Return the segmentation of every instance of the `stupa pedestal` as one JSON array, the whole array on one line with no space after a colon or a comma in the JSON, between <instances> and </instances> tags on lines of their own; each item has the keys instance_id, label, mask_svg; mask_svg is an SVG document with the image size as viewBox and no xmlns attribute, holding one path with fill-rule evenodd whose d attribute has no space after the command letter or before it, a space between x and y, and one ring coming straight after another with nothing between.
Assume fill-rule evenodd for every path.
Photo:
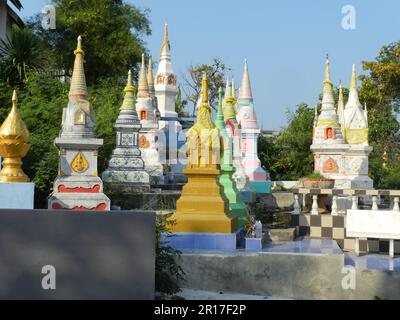
<instances>
[{"instance_id":1,"label":"stupa pedestal","mask_svg":"<svg viewBox=\"0 0 400 320\"><path fill-rule=\"evenodd\" d=\"M176 232L198 232L221 233L232 233L236 227L236 223L235 219L227 215L228 207L226 200L221 196L221 188L217 182L217 178L221 171L217 169L205 168L192 168L184 170L184 174L188 177L188 182L183 188L181 198L177 201L176 210L172 218L177 222L175 226L171 227L171 231Z\"/></svg>"}]
</instances>

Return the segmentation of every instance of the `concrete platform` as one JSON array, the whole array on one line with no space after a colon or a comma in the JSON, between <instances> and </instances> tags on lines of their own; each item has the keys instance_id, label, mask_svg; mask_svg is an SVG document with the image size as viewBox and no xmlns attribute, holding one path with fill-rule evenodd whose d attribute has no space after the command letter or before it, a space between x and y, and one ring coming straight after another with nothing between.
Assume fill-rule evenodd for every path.
<instances>
[{"instance_id":1,"label":"concrete platform","mask_svg":"<svg viewBox=\"0 0 400 320\"><path fill-rule=\"evenodd\" d=\"M219 250L199 251L184 251L179 259L179 263L186 274L186 282L181 285L188 289L216 292L231 292L249 295L276 297L287 299L365 299L370 300L376 297L383 299L400 299L400 272L385 270L358 269L352 266L349 260L334 240L302 240L293 242L275 243L259 252L248 252L241 250L223 251ZM346 286L346 282L349 277L353 277L354 283L354 288Z\"/></svg>"}]
</instances>

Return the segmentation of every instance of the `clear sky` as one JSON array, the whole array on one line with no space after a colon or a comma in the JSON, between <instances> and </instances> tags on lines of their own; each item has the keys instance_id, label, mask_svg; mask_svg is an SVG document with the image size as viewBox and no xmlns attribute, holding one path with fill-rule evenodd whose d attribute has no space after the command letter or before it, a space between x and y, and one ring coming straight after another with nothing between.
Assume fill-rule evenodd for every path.
<instances>
[{"instance_id":1,"label":"clear sky","mask_svg":"<svg viewBox=\"0 0 400 320\"><path fill-rule=\"evenodd\" d=\"M149 8L151 11L149 15L153 32L151 36L145 38L152 55L156 58L161 44L164 22L168 20L174 67L179 79L188 64L208 63L215 57L220 57L232 70L231 75L235 77L238 86L240 82L244 58L248 60L253 92L258 118L264 129L278 129L287 124L286 113L287 108L293 109L301 101L313 106L318 102L318 96L322 90L323 71L326 52L330 55L332 80L336 85L341 79L348 86L351 74L351 65L355 63L361 73L360 61L375 59L381 46L399 40L400 20L400 1L396 0L278 0L249 0L245 1L229 0L138 0L129 2L141 8ZM342 28L342 8L346 5L352 5L356 11L356 30L346 30ZM23 18L40 12L43 5L50 2L49 0L22 0L24 7L22 14Z\"/></svg>"}]
</instances>

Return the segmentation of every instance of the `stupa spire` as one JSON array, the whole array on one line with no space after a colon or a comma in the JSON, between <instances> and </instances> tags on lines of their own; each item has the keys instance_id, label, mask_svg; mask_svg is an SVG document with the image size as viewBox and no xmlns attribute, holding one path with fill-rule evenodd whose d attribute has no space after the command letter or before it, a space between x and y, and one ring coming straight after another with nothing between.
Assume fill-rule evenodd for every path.
<instances>
[{"instance_id":1,"label":"stupa spire","mask_svg":"<svg viewBox=\"0 0 400 320\"><path fill-rule=\"evenodd\" d=\"M132 71L130 70L129 69L127 83L125 88L124 90L125 94L124 99L122 105L120 109L123 110L134 110L135 108L135 103L136 101L134 91L135 91L133 86L132 77Z\"/></svg>"},{"instance_id":2,"label":"stupa spire","mask_svg":"<svg viewBox=\"0 0 400 320\"><path fill-rule=\"evenodd\" d=\"M344 124L344 99L343 90L342 81L340 81L339 86L339 93L338 102L337 113L339 118L339 122L340 124Z\"/></svg>"},{"instance_id":3,"label":"stupa spire","mask_svg":"<svg viewBox=\"0 0 400 320\"><path fill-rule=\"evenodd\" d=\"M141 98L149 98L150 96L149 92L149 88L147 79L145 63L145 57L143 53L142 55L142 59L140 71L138 89L138 97Z\"/></svg>"},{"instance_id":4,"label":"stupa spire","mask_svg":"<svg viewBox=\"0 0 400 320\"><path fill-rule=\"evenodd\" d=\"M204 71L202 81L202 105L207 105L209 108L208 103L208 79L206 74Z\"/></svg>"},{"instance_id":5,"label":"stupa spire","mask_svg":"<svg viewBox=\"0 0 400 320\"><path fill-rule=\"evenodd\" d=\"M352 69L352 73L349 91L349 98L345 108L357 107L361 109L362 109L362 106L359 100L358 92L357 87L357 83L356 68L355 64L353 64Z\"/></svg>"},{"instance_id":6,"label":"stupa spire","mask_svg":"<svg viewBox=\"0 0 400 320\"><path fill-rule=\"evenodd\" d=\"M149 92L152 97L155 95L154 78L153 74L152 59L153 58L149 57L148 64L147 80L149 89Z\"/></svg>"},{"instance_id":7,"label":"stupa spire","mask_svg":"<svg viewBox=\"0 0 400 320\"><path fill-rule=\"evenodd\" d=\"M216 115L216 119L215 123L216 127L220 130L225 130L224 124L224 116L222 107L223 95L222 88L220 87L218 91L218 98L219 96L218 103L218 107Z\"/></svg>"},{"instance_id":8,"label":"stupa spire","mask_svg":"<svg viewBox=\"0 0 400 320\"><path fill-rule=\"evenodd\" d=\"M336 112L335 102L333 95L333 86L330 77L330 62L329 57L327 54L325 65L325 74L323 84L323 93L321 110L320 114L318 118L318 124L338 123L338 116Z\"/></svg>"},{"instance_id":9,"label":"stupa spire","mask_svg":"<svg viewBox=\"0 0 400 320\"><path fill-rule=\"evenodd\" d=\"M162 43L159 55L159 59L165 58L165 57L170 55L170 48L171 50L170 44L168 32L168 25L169 24L165 23L164 28L164 34Z\"/></svg>"},{"instance_id":10,"label":"stupa spire","mask_svg":"<svg viewBox=\"0 0 400 320\"><path fill-rule=\"evenodd\" d=\"M226 83L224 96L224 100L226 100L230 97L232 92L231 87L231 83L229 79L229 75L226 80Z\"/></svg>"},{"instance_id":11,"label":"stupa spire","mask_svg":"<svg viewBox=\"0 0 400 320\"><path fill-rule=\"evenodd\" d=\"M70 99L82 99L86 100L88 97L84 68L84 52L82 49L82 37L78 35L77 42L77 47L74 52L75 58L72 76L70 87L69 96Z\"/></svg>"},{"instance_id":12,"label":"stupa spire","mask_svg":"<svg viewBox=\"0 0 400 320\"><path fill-rule=\"evenodd\" d=\"M253 98L250 81L247 59L245 59L242 81L239 98L240 103L245 104L253 102Z\"/></svg>"}]
</instances>

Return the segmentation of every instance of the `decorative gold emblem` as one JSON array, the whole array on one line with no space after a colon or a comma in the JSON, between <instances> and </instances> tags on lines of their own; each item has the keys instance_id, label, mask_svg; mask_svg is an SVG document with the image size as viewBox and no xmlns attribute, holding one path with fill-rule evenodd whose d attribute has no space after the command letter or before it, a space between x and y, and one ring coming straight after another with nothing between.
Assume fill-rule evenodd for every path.
<instances>
[{"instance_id":1,"label":"decorative gold emblem","mask_svg":"<svg viewBox=\"0 0 400 320\"><path fill-rule=\"evenodd\" d=\"M74 159L71 164L71 169L77 173L83 173L88 170L89 166L89 164L82 152L79 152Z\"/></svg>"}]
</instances>

